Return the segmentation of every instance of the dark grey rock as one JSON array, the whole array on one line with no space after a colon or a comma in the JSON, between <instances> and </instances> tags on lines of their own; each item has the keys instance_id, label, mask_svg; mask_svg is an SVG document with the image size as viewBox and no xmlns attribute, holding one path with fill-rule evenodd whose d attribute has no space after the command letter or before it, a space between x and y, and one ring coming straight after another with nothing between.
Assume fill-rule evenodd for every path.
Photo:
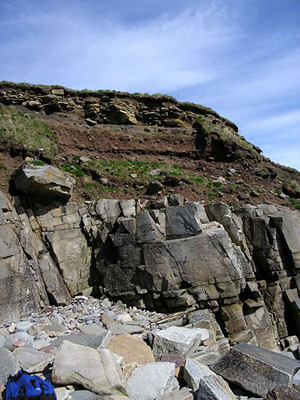
<instances>
[{"instance_id":1,"label":"dark grey rock","mask_svg":"<svg viewBox=\"0 0 300 400\"><path fill-rule=\"evenodd\" d=\"M70 198L76 180L59 169L49 165L40 166L26 165L19 168L14 175L13 179L15 183L16 189L29 194L33 194L39 196L57 197L66 199Z\"/></svg>"},{"instance_id":2,"label":"dark grey rock","mask_svg":"<svg viewBox=\"0 0 300 400\"><path fill-rule=\"evenodd\" d=\"M282 355L265 349L250 345L243 344L232 347L229 352L216 364L212 368L212 370L227 380L234 383L252 393L259 396L266 396L267 392L277 386L285 386L290 387L292 383L293 377L296 372L300 367L300 363Z\"/></svg>"}]
</instances>

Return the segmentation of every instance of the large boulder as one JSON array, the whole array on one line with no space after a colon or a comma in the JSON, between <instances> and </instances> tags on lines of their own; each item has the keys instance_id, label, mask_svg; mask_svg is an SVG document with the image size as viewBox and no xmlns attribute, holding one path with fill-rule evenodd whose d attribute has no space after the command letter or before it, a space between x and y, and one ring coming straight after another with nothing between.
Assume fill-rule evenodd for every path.
<instances>
[{"instance_id":1,"label":"large boulder","mask_svg":"<svg viewBox=\"0 0 300 400\"><path fill-rule=\"evenodd\" d=\"M153 351L156 356L169 353L178 354L186 356L191 356L202 343L206 341L209 337L209 332L205 329L191 329L183 327L177 327L173 326L164 330L154 332Z\"/></svg>"},{"instance_id":2,"label":"large boulder","mask_svg":"<svg viewBox=\"0 0 300 400\"><path fill-rule=\"evenodd\" d=\"M130 400L151 400L155 399L159 396L167 395L180 388L175 375L175 364L166 362L162 362L158 363L152 363L136 368L128 380L128 389Z\"/></svg>"},{"instance_id":3,"label":"large boulder","mask_svg":"<svg viewBox=\"0 0 300 400\"><path fill-rule=\"evenodd\" d=\"M56 354L53 366L52 378L54 383L61 385L80 385L89 390L100 395L107 396L117 394L127 394L126 384L121 371L120 367L112 353L106 349L98 350L64 341Z\"/></svg>"},{"instance_id":4,"label":"large boulder","mask_svg":"<svg viewBox=\"0 0 300 400\"><path fill-rule=\"evenodd\" d=\"M221 377L217 375L206 366L192 359L187 359L184 369L184 379L188 385L193 391L197 393L197 400L205 400L209 399L214 400L235 400L236 398L229 386L227 382Z\"/></svg>"},{"instance_id":5,"label":"large boulder","mask_svg":"<svg viewBox=\"0 0 300 400\"><path fill-rule=\"evenodd\" d=\"M250 345L244 344L233 346L227 354L212 367L213 371L220 375L227 380L258 396L265 397L268 391L277 386L284 386L288 387L292 386L293 376L300 367L300 362L280 354L265 349Z\"/></svg>"},{"instance_id":6,"label":"large boulder","mask_svg":"<svg viewBox=\"0 0 300 400\"><path fill-rule=\"evenodd\" d=\"M40 166L30 165L25 165L16 170L13 177L16 189L25 193L45 197L54 197L66 199L70 198L76 180L59 169L49 165Z\"/></svg>"},{"instance_id":7,"label":"large boulder","mask_svg":"<svg viewBox=\"0 0 300 400\"><path fill-rule=\"evenodd\" d=\"M139 337L128 334L121 334L111 338L107 346L108 349L114 353L122 357L125 363L127 364L135 362L139 365L144 365L148 363L155 362L155 360L150 347Z\"/></svg>"}]
</instances>

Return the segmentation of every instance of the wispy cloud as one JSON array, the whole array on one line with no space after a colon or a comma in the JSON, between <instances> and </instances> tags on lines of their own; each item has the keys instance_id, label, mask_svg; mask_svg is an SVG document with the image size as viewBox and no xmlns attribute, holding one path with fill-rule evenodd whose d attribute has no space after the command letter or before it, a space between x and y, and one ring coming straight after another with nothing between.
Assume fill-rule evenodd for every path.
<instances>
[{"instance_id":1,"label":"wispy cloud","mask_svg":"<svg viewBox=\"0 0 300 400\"><path fill-rule=\"evenodd\" d=\"M36 0L13 0L0 5L5 17L0 22L0 51L4 56L0 58L0 73L3 79L48 84L60 84L74 88L111 89L139 92L168 92L183 100L193 101L210 106L220 113L236 122L247 139L262 147L266 155L273 157L275 161L287 160L290 165L300 169L300 158L296 151L300 146L300 140L297 135L300 85L300 28L290 24L292 13L285 24L274 17L273 25L264 17L267 13L272 21L272 10L288 10L289 5L296 4L295 0L287 0L288 5L283 6L281 0L274 0L271 5L267 0L186 0L144 1L144 10L136 0L131 0L129 4L113 0L109 4L93 0L82 1L50 0L47 4ZM279 140L284 133L284 144Z\"/></svg>"}]
</instances>

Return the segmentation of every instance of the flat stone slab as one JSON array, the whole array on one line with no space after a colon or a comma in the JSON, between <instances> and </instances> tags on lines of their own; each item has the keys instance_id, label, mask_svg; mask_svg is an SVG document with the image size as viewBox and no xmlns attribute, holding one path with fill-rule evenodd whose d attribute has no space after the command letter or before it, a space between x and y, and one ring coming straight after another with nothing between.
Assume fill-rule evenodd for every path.
<instances>
[{"instance_id":1,"label":"flat stone slab","mask_svg":"<svg viewBox=\"0 0 300 400\"><path fill-rule=\"evenodd\" d=\"M26 193L32 193L41 196L47 196L64 198L68 199L71 195L74 186L76 182L74 178L67 174L66 174L59 169L49 165L39 166L27 165L19 168L14 175L14 181L17 189Z\"/></svg>"},{"instance_id":2,"label":"flat stone slab","mask_svg":"<svg viewBox=\"0 0 300 400\"><path fill-rule=\"evenodd\" d=\"M175 363L160 362L158 363L150 363L144 366L136 368L128 380L128 391L130 400L151 400L155 399L159 396L170 394L174 391L179 389L179 385L177 380L175 377Z\"/></svg>"},{"instance_id":3,"label":"flat stone slab","mask_svg":"<svg viewBox=\"0 0 300 400\"><path fill-rule=\"evenodd\" d=\"M21 347L13 350L13 355L19 363L22 369L29 373L33 373L40 372L44 371L47 367L54 359L54 355L52 354L41 352L34 349Z\"/></svg>"},{"instance_id":4,"label":"flat stone slab","mask_svg":"<svg viewBox=\"0 0 300 400\"><path fill-rule=\"evenodd\" d=\"M154 332L153 351L155 355L159 355L171 353L184 355L188 357L192 355L201 343L202 343L209 338L209 334L208 330L204 329L193 329L181 327L170 327L164 330Z\"/></svg>"},{"instance_id":5,"label":"flat stone slab","mask_svg":"<svg viewBox=\"0 0 300 400\"><path fill-rule=\"evenodd\" d=\"M291 386L294 375L300 367L300 363L297 361L278 353L254 346L246 344L241 344L234 347L212 367L212 370L227 380L232 382L255 395L265 397L270 390L277 386L282 386L289 387Z\"/></svg>"},{"instance_id":6,"label":"flat stone slab","mask_svg":"<svg viewBox=\"0 0 300 400\"><path fill-rule=\"evenodd\" d=\"M151 349L141 338L127 334L121 334L111 338L107 346L108 349L119 356L123 357L125 364L136 362L140 365L144 365L148 363L155 362L155 360Z\"/></svg>"},{"instance_id":7,"label":"flat stone slab","mask_svg":"<svg viewBox=\"0 0 300 400\"><path fill-rule=\"evenodd\" d=\"M157 400L193 400L194 398L193 394L190 389L184 388L179 391L175 392L165 396L160 396L155 399Z\"/></svg>"},{"instance_id":8,"label":"flat stone slab","mask_svg":"<svg viewBox=\"0 0 300 400\"><path fill-rule=\"evenodd\" d=\"M96 335L92 334L85 333L83 334L78 334L64 335L56 339L51 343L51 347L59 347L60 345L63 341L67 341L96 349L101 348L105 348L111 336L111 332L107 330L101 334Z\"/></svg>"},{"instance_id":9,"label":"flat stone slab","mask_svg":"<svg viewBox=\"0 0 300 400\"><path fill-rule=\"evenodd\" d=\"M195 360L191 359L187 359L184 369L184 379L188 386L192 389L197 393L197 400L236 400L236 396L234 394L231 390L227 382L220 376L211 371L206 365L202 364Z\"/></svg>"}]
</instances>

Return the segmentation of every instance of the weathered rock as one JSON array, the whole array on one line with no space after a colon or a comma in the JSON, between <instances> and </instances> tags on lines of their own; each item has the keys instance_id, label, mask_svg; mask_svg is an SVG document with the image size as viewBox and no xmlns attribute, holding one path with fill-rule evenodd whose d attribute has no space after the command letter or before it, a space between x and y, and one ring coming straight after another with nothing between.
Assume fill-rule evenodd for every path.
<instances>
[{"instance_id":1,"label":"weathered rock","mask_svg":"<svg viewBox=\"0 0 300 400\"><path fill-rule=\"evenodd\" d=\"M160 181L154 180L156 181L152 181L148 186L146 193L148 195L153 195L159 192L163 189L164 186L163 185Z\"/></svg>"},{"instance_id":2,"label":"weathered rock","mask_svg":"<svg viewBox=\"0 0 300 400\"><path fill-rule=\"evenodd\" d=\"M1 194L0 197L0 306L0 323L15 321L34 312L37 312L42 302L41 296L46 295L43 291L43 286L37 264L27 254L34 253L31 245L26 246L26 253L22 246L23 228L17 214L6 197Z\"/></svg>"},{"instance_id":3,"label":"weathered rock","mask_svg":"<svg viewBox=\"0 0 300 400\"><path fill-rule=\"evenodd\" d=\"M122 334L111 338L108 343L107 348L112 352L121 356L126 364L137 362L138 365L144 365L148 363L155 362L151 349L141 338L127 334Z\"/></svg>"},{"instance_id":4,"label":"weathered rock","mask_svg":"<svg viewBox=\"0 0 300 400\"><path fill-rule=\"evenodd\" d=\"M156 331L154 334L153 349L154 355L160 355L170 353L179 354L187 356L191 356L195 351L199 345L209 338L209 332L205 329L192 329L181 327L171 327L161 331Z\"/></svg>"},{"instance_id":5,"label":"weathered rock","mask_svg":"<svg viewBox=\"0 0 300 400\"><path fill-rule=\"evenodd\" d=\"M13 355L19 363L20 367L29 373L35 373L44 371L53 360L54 359L54 355L41 352L33 349L20 347L13 351Z\"/></svg>"},{"instance_id":6,"label":"weathered rock","mask_svg":"<svg viewBox=\"0 0 300 400\"><path fill-rule=\"evenodd\" d=\"M150 363L144 366L138 367L135 369L128 381L128 391L130 400L141 400L141 395L144 400L152 400L158 397L172 393L174 391L179 389L179 385L174 375L175 371L175 364L162 362L160 363Z\"/></svg>"},{"instance_id":7,"label":"weathered rock","mask_svg":"<svg viewBox=\"0 0 300 400\"><path fill-rule=\"evenodd\" d=\"M299 400L300 396L300 386L291 388L287 387L277 387L269 391L265 399L268 400Z\"/></svg>"},{"instance_id":8,"label":"weathered rock","mask_svg":"<svg viewBox=\"0 0 300 400\"><path fill-rule=\"evenodd\" d=\"M4 348L0 348L0 385L2 384L6 384L7 380L10 375L14 375L18 371L20 367L16 359L9 350L8 350Z\"/></svg>"},{"instance_id":9,"label":"weathered rock","mask_svg":"<svg viewBox=\"0 0 300 400\"><path fill-rule=\"evenodd\" d=\"M291 386L293 377L296 371L300 368L300 364L296 361L277 353L250 345L243 344L235 346L216 364L212 367L213 371L230 381L250 392L259 396L266 396L268 390L272 389L276 386Z\"/></svg>"},{"instance_id":10,"label":"weathered rock","mask_svg":"<svg viewBox=\"0 0 300 400\"><path fill-rule=\"evenodd\" d=\"M166 210L166 231L167 239L172 239L184 237L193 236L198 234L202 231L200 226L201 224L200 218L198 214L197 203L190 203L185 206L172 207Z\"/></svg>"},{"instance_id":11,"label":"weathered rock","mask_svg":"<svg viewBox=\"0 0 300 400\"><path fill-rule=\"evenodd\" d=\"M117 321L112 320L108 315L104 314L102 316L102 321L104 325L113 335L126 334L136 334L144 332L144 328L138 325L135 325L123 324Z\"/></svg>"},{"instance_id":12,"label":"weathered rock","mask_svg":"<svg viewBox=\"0 0 300 400\"><path fill-rule=\"evenodd\" d=\"M96 211L102 221L104 222L113 224L120 215L121 213L121 209L119 204L119 200L111 199L101 199L97 201L96 206Z\"/></svg>"},{"instance_id":13,"label":"weathered rock","mask_svg":"<svg viewBox=\"0 0 300 400\"><path fill-rule=\"evenodd\" d=\"M51 343L51 347L59 347L59 346L62 342L66 341L83 346L89 347L95 349L105 348L111 336L111 332L107 330L105 332L96 335L87 333L79 334L63 335L56 339Z\"/></svg>"},{"instance_id":14,"label":"weathered rock","mask_svg":"<svg viewBox=\"0 0 300 400\"><path fill-rule=\"evenodd\" d=\"M194 398L193 394L190 389L184 388L180 389L182 390L177 391L165 396L160 396L155 399L159 400L193 400Z\"/></svg>"},{"instance_id":15,"label":"weathered rock","mask_svg":"<svg viewBox=\"0 0 300 400\"><path fill-rule=\"evenodd\" d=\"M73 391L70 395L72 400L104 400L109 398L105 397L105 398L101 395L99 395L87 390L75 390L77 391Z\"/></svg>"},{"instance_id":16,"label":"weathered rock","mask_svg":"<svg viewBox=\"0 0 300 400\"><path fill-rule=\"evenodd\" d=\"M46 233L47 240L51 247L63 276L64 281L71 295L74 295L80 292L89 286L91 262L92 254L85 237L80 229L68 229ZM63 293L62 300L66 297L65 291Z\"/></svg>"},{"instance_id":17,"label":"weathered rock","mask_svg":"<svg viewBox=\"0 0 300 400\"><path fill-rule=\"evenodd\" d=\"M59 169L58 169L49 165L42 166L26 165L19 168L14 175L14 180L16 189L22 192L39 196L56 197L66 199L70 198L75 182L74 178L64 173Z\"/></svg>"},{"instance_id":18,"label":"weathered rock","mask_svg":"<svg viewBox=\"0 0 300 400\"><path fill-rule=\"evenodd\" d=\"M235 400L235 396L232 392L227 383L224 379L217 375L206 366L196 361L191 359L187 359L184 369L184 379L190 388L197 392L197 399L202 400L212 399L213 400Z\"/></svg>"},{"instance_id":19,"label":"weathered rock","mask_svg":"<svg viewBox=\"0 0 300 400\"><path fill-rule=\"evenodd\" d=\"M53 368L52 377L54 383L62 385L76 384L81 385L85 388L100 395L127 394L126 385L120 367L112 354L109 350L103 349L98 351L91 348L64 341L61 346L55 357Z\"/></svg>"}]
</instances>

